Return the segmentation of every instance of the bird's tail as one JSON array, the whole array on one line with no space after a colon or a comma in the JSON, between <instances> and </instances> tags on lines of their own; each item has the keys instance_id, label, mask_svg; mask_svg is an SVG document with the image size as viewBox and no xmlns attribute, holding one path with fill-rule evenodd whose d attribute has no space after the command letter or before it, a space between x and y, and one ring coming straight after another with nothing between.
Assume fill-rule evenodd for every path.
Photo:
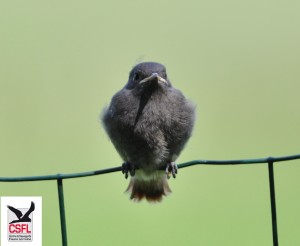
<instances>
[{"instance_id":1,"label":"bird's tail","mask_svg":"<svg viewBox=\"0 0 300 246\"><path fill-rule=\"evenodd\" d=\"M148 176L150 175L145 176L137 171L134 177L131 178L129 185L126 191L131 193L130 198L131 199L135 201L140 201L144 198L149 202L159 202L162 200L163 196L166 196L171 193L171 190L168 184L166 175L164 172L160 172L158 176L157 174Z\"/></svg>"}]
</instances>

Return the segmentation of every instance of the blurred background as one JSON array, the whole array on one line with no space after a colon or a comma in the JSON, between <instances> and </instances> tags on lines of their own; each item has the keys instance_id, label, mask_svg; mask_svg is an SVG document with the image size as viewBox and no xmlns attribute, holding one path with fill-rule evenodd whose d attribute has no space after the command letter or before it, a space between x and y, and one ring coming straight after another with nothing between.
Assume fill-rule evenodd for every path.
<instances>
[{"instance_id":1,"label":"blurred background","mask_svg":"<svg viewBox=\"0 0 300 246\"><path fill-rule=\"evenodd\" d=\"M230 0L200 1L68 1L11 1L5 0L0 2L0 176L21 176L79 172L119 166L122 162L99 122L99 115L111 98L127 81L129 71L137 63L143 61L156 61L166 65L171 82L197 105L197 121L193 135L177 163L198 159L234 159L289 155L300 153L299 143L300 119L299 99L300 79L300 3L296 1L257 0L247 1ZM170 182L173 193L160 204L152 205L145 202L133 203L124 192L128 183L120 173L64 181L68 241L70 246L91 245L200 245L211 246L226 245L260 246L272 245L272 235L267 164L233 166L196 166L180 170L178 177ZM300 160L275 164L275 175L279 244L292 246L300 244L300 196ZM61 245L57 190L55 181L18 183L0 183L0 196L43 196L43 246Z\"/></svg>"}]
</instances>

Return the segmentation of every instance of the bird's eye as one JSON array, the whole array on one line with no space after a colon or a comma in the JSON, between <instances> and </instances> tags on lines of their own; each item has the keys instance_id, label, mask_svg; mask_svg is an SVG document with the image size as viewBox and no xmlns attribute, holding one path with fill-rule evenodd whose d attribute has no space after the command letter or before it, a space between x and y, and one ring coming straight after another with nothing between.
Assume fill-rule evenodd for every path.
<instances>
[{"instance_id":1,"label":"bird's eye","mask_svg":"<svg viewBox=\"0 0 300 246\"><path fill-rule=\"evenodd\" d=\"M133 77L134 82L135 81L139 80L140 77L138 73L135 73Z\"/></svg>"}]
</instances>

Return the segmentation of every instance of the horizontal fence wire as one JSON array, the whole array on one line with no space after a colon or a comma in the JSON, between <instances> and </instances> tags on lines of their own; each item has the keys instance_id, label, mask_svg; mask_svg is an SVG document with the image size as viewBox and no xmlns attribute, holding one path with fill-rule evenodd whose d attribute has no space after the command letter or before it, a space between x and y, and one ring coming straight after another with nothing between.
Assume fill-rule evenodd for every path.
<instances>
[{"instance_id":1,"label":"horizontal fence wire","mask_svg":"<svg viewBox=\"0 0 300 246\"><path fill-rule=\"evenodd\" d=\"M256 164L267 163L268 165L270 196L272 223L273 246L278 246L277 220L276 211L275 187L274 180L274 176L273 163L293 160L300 159L300 154L296 154L298 155L294 155L279 157L273 157L250 159L228 160L195 160L179 164L177 168L184 168L196 165L231 165L252 164ZM65 211L64 201L63 184L63 179L79 178L110 173L120 171L122 170L122 166L118 166L120 167L116 167L92 171L76 173L64 174L59 174L36 176L12 177L0 177L0 182L15 182L34 181L57 180L58 195L61 225L62 243L63 246L67 246L67 233Z\"/></svg>"},{"instance_id":2,"label":"horizontal fence wire","mask_svg":"<svg viewBox=\"0 0 300 246\"><path fill-rule=\"evenodd\" d=\"M47 175L35 176L13 177L0 177L0 182L14 182L35 181L52 180L65 179L78 178L104 174L121 171L123 167L119 166L117 167L85 172L65 174L59 174ZM269 163L270 161L275 162L279 162L293 160L300 159L300 154L296 154L298 155L294 155L279 157L272 157L262 158L250 159L228 160L195 160L179 164L177 168L184 168L196 165L233 165L248 164L252 164Z\"/></svg>"}]
</instances>

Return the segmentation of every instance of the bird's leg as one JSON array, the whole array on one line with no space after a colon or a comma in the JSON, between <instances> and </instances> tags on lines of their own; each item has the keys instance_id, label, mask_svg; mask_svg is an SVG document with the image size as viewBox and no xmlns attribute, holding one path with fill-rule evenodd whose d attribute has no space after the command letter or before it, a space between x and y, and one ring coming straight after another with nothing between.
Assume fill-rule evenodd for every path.
<instances>
[{"instance_id":1,"label":"bird's leg","mask_svg":"<svg viewBox=\"0 0 300 246\"><path fill-rule=\"evenodd\" d=\"M177 175L178 168L175 162L168 162L166 168L166 170L165 170L168 180L171 176L172 173L173 178L176 178L176 173Z\"/></svg>"},{"instance_id":2,"label":"bird's leg","mask_svg":"<svg viewBox=\"0 0 300 246\"><path fill-rule=\"evenodd\" d=\"M133 164L129 162L124 162L122 165L122 173L125 174L125 178L127 179L128 177L128 173L132 176L136 175L135 174L135 168L134 164Z\"/></svg>"}]
</instances>

